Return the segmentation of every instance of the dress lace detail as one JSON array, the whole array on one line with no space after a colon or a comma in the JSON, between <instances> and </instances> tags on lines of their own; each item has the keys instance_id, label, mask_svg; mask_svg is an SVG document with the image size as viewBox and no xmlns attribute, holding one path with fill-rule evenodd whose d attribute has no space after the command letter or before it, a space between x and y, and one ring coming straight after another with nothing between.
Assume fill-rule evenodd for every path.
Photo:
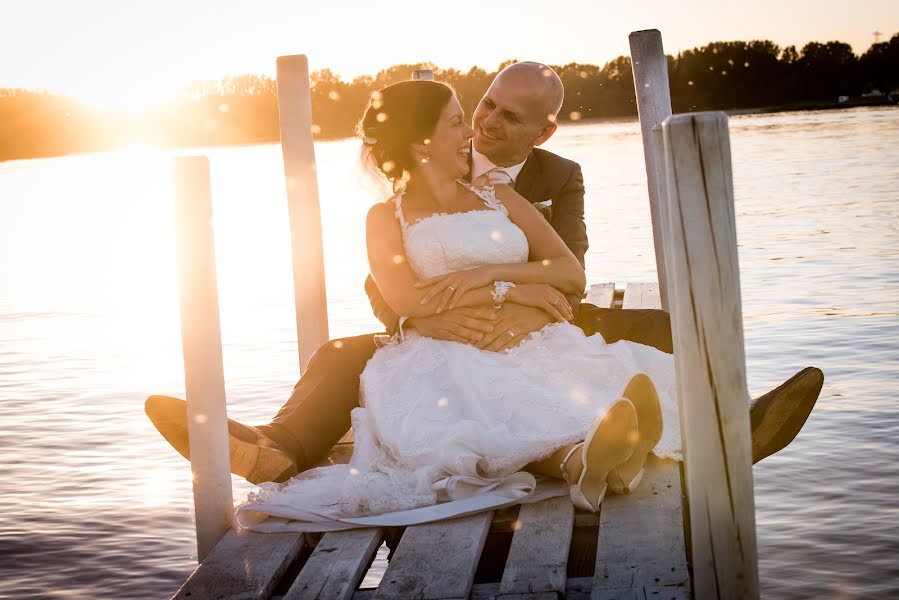
<instances>
[{"instance_id":1,"label":"dress lace detail","mask_svg":"<svg viewBox=\"0 0 899 600\"><path fill-rule=\"evenodd\" d=\"M377 350L360 377L360 406L351 415L356 443L350 464L307 471L284 485L267 484L236 511L239 526L262 531L323 531L363 525L404 524L468 514L474 505L482 509L567 493L565 485L547 480L538 483L522 468L566 445L582 440L591 423L616 400L634 373L647 372L657 386L662 406L665 431L655 451L658 456L680 458L680 445L672 357L653 348L630 342L607 344L599 334L588 337L576 326L559 322L534 333L513 349L498 353L479 350L473 346L408 334L405 340ZM528 258L528 243L522 231L510 221L492 188L478 188L464 184L485 201L486 209L434 215L408 225L401 210L402 195L396 199L397 217L403 226L405 251L415 273L423 278L484 264L523 262Z\"/></svg>"},{"instance_id":2,"label":"dress lace detail","mask_svg":"<svg viewBox=\"0 0 899 600\"><path fill-rule=\"evenodd\" d=\"M508 210L496 196L495 191L495 186L491 185L480 187L475 186L470 183L460 179L456 181L467 188L480 198L488 207L494 210L499 210L508 216Z\"/></svg>"},{"instance_id":3,"label":"dress lace detail","mask_svg":"<svg viewBox=\"0 0 899 600\"><path fill-rule=\"evenodd\" d=\"M526 235L508 219L506 208L496 197L492 186L477 188L459 179L459 182L477 195L484 203L487 208L453 213L435 213L409 224L402 213L402 193L395 198L395 212L403 230L404 250L413 270L419 278L424 279L485 264L507 264L527 261L529 251Z\"/></svg>"}]
</instances>

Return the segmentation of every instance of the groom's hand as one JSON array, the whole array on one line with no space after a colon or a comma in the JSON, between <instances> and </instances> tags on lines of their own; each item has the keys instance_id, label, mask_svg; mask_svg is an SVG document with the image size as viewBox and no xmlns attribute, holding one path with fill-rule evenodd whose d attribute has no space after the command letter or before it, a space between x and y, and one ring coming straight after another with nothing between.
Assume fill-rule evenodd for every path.
<instances>
[{"instance_id":1,"label":"groom's hand","mask_svg":"<svg viewBox=\"0 0 899 600\"><path fill-rule=\"evenodd\" d=\"M453 341L475 345L482 341L483 337L493 332L498 310L489 306L482 307L461 307L442 311L441 313L426 317L415 317L406 320L405 327L411 327L427 337L449 341Z\"/></svg>"},{"instance_id":2,"label":"groom's hand","mask_svg":"<svg viewBox=\"0 0 899 600\"><path fill-rule=\"evenodd\" d=\"M481 341L476 344L479 348L491 351L501 351L515 346L532 333L541 329L548 324L555 321L548 313L539 308L506 302L500 310L492 332L485 335Z\"/></svg>"}]
</instances>

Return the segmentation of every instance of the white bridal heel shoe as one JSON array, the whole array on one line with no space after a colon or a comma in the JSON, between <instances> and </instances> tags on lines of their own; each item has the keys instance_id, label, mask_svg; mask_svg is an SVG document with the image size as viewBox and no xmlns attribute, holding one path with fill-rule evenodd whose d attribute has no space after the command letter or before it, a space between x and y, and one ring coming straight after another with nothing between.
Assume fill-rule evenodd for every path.
<instances>
[{"instance_id":1,"label":"white bridal heel shoe","mask_svg":"<svg viewBox=\"0 0 899 600\"><path fill-rule=\"evenodd\" d=\"M622 398L612 404L604 416L593 424L585 437L585 441L572 447L563 460L560 467L563 478L569 485L569 491L573 504L580 509L592 512L597 512L609 486L607 480L615 469L630 458L634 451L637 435L637 413L631 401ZM579 451L583 465L576 484L572 484L568 472L568 462Z\"/></svg>"},{"instance_id":2,"label":"white bridal heel shoe","mask_svg":"<svg viewBox=\"0 0 899 600\"><path fill-rule=\"evenodd\" d=\"M643 477L646 458L661 439L663 427L662 414L655 386L647 375L641 373L634 376L621 395L632 403L637 415L638 435L632 455L623 463L612 469L607 480L610 490L617 494L626 494L636 489Z\"/></svg>"}]
</instances>

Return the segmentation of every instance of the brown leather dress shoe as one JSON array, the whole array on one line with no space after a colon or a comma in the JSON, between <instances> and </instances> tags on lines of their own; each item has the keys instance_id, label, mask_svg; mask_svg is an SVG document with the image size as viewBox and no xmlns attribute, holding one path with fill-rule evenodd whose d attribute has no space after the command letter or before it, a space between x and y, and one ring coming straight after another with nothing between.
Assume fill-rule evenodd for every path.
<instances>
[{"instance_id":1,"label":"brown leather dress shoe","mask_svg":"<svg viewBox=\"0 0 899 600\"><path fill-rule=\"evenodd\" d=\"M778 387L755 400L750 409L753 464L782 449L792 442L803 426L814 406L823 385L824 377L820 369L813 367L806 367Z\"/></svg>"},{"instance_id":2,"label":"brown leather dress shoe","mask_svg":"<svg viewBox=\"0 0 899 600\"><path fill-rule=\"evenodd\" d=\"M298 471L295 462L285 450L255 428L228 419L230 465L232 473L243 477L252 483L257 484L268 481L282 482L296 475ZM181 455L190 461L190 454L187 421L187 403L183 400L165 396L150 396L145 403L145 412L161 434Z\"/></svg>"}]
</instances>

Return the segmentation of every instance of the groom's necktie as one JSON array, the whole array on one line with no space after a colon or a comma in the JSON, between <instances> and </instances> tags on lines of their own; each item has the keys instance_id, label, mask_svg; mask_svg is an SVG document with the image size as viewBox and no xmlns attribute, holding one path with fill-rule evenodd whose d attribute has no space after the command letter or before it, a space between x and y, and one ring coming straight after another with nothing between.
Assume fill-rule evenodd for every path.
<instances>
[{"instance_id":1,"label":"groom's necktie","mask_svg":"<svg viewBox=\"0 0 899 600\"><path fill-rule=\"evenodd\" d=\"M478 187L482 187L488 185L499 185L503 184L510 185L514 182L512 178L504 169L496 167L477 177L473 183Z\"/></svg>"}]
</instances>

